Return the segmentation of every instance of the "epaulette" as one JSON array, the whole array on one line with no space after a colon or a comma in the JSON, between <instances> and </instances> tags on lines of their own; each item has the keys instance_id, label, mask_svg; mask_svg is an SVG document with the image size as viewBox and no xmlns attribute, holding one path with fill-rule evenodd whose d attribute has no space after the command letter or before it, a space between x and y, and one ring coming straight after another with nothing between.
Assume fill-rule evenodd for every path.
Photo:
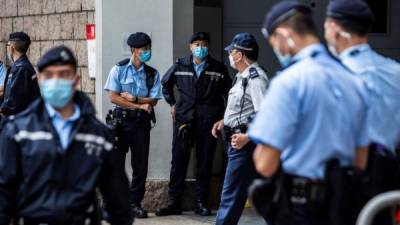
<instances>
[{"instance_id":1,"label":"epaulette","mask_svg":"<svg viewBox=\"0 0 400 225\"><path fill-rule=\"evenodd\" d=\"M251 67L249 71L250 73L249 78L252 79L256 78L260 75L259 74L256 68L252 67L252 69Z\"/></svg>"},{"instance_id":2,"label":"epaulette","mask_svg":"<svg viewBox=\"0 0 400 225\"><path fill-rule=\"evenodd\" d=\"M125 59L121 61L116 64L118 66L123 66L129 63L130 61L130 59L128 58L126 59Z\"/></svg>"}]
</instances>

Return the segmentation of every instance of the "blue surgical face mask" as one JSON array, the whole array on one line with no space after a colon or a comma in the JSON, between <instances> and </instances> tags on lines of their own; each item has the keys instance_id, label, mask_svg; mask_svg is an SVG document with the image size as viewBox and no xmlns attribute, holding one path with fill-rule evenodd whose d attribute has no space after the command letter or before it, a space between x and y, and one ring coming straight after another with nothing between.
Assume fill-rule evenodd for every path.
<instances>
[{"instance_id":1,"label":"blue surgical face mask","mask_svg":"<svg viewBox=\"0 0 400 225\"><path fill-rule=\"evenodd\" d=\"M274 52L280 63L283 67L287 67L292 61L292 56L288 53L285 55L282 54L278 48L274 48Z\"/></svg>"},{"instance_id":2,"label":"blue surgical face mask","mask_svg":"<svg viewBox=\"0 0 400 225\"><path fill-rule=\"evenodd\" d=\"M193 53L194 57L198 58L198 59L202 60L207 56L209 52L208 51L208 47L204 47L201 46L194 48Z\"/></svg>"},{"instance_id":3,"label":"blue surgical face mask","mask_svg":"<svg viewBox=\"0 0 400 225\"><path fill-rule=\"evenodd\" d=\"M286 67L290 65L291 62L292 64L293 57L288 53L284 55L283 55L279 49L279 47L274 47L274 52L280 63L283 67ZM294 48L295 44L292 38L282 35L284 37L288 47L290 49Z\"/></svg>"},{"instance_id":4,"label":"blue surgical face mask","mask_svg":"<svg viewBox=\"0 0 400 225\"><path fill-rule=\"evenodd\" d=\"M151 50L148 50L144 51L140 54L139 59L141 62L147 62L151 59L152 53L151 55Z\"/></svg>"},{"instance_id":5,"label":"blue surgical face mask","mask_svg":"<svg viewBox=\"0 0 400 225\"><path fill-rule=\"evenodd\" d=\"M72 96L74 92L73 86L73 82L72 80L60 79L53 79L55 78L51 79L43 80L39 82L41 94L45 102L49 104L55 108L62 108L66 106L72 97Z\"/></svg>"}]
</instances>

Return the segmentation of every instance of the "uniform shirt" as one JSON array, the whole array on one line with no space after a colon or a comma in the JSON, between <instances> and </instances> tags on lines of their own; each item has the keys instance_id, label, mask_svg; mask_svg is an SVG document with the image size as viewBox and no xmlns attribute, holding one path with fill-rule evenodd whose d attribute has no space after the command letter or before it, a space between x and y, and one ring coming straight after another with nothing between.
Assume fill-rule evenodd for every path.
<instances>
[{"instance_id":1,"label":"uniform shirt","mask_svg":"<svg viewBox=\"0 0 400 225\"><path fill-rule=\"evenodd\" d=\"M151 98L156 99L161 99L161 86L159 73L157 71L155 74L154 84L150 91L149 97L147 96L148 90L146 85L146 81L147 75L144 68L144 63L137 71L131 61L130 62L124 65L116 65L112 68L110 72L104 88L107 91L112 91L118 93L127 92L134 96L143 97L147 97Z\"/></svg>"},{"instance_id":2,"label":"uniform shirt","mask_svg":"<svg viewBox=\"0 0 400 225\"><path fill-rule=\"evenodd\" d=\"M66 150L69 144L72 129L75 123L80 117L80 111L79 107L75 103L74 108L74 112L72 116L67 119L64 119L59 112L58 112L50 105L46 103L45 106L48 113L50 117L52 123L59 137L61 144L62 150Z\"/></svg>"},{"instance_id":3,"label":"uniform shirt","mask_svg":"<svg viewBox=\"0 0 400 225\"><path fill-rule=\"evenodd\" d=\"M196 64L194 60L193 59L193 63L194 69L196 73L197 79L200 76L206 66L206 62L205 60L200 63L201 64Z\"/></svg>"},{"instance_id":4,"label":"uniform shirt","mask_svg":"<svg viewBox=\"0 0 400 225\"><path fill-rule=\"evenodd\" d=\"M4 87L4 84L7 71L6 67L4 63L0 61L0 87Z\"/></svg>"},{"instance_id":5,"label":"uniform shirt","mask_svg":"<svg viewBox=\"0 0 400 225\"><path fill-rule=\"evenodd\" d=\"M6 115L14 115L25 110L30 104L40 96L40 92L37 79L36 72L31 64L25 54L15 61L10 69L10 72L7 74L4 89L4 95L3 100L1 106L2 113Z\"/></svg>"},{"instance_id":6,"label":"uniform shirt","mask_svg":"<svg viewBox=\"0 0 400 225\"><path fill-rule=\"evenodd\" d=\"M366 82L370 92L369 96L370 108L368 115L369 132L373 142L381 144L394 152L396 146L400 141L400 64L388 58L382 56L373 51L368 44L363 44L361 45L354 46L346 50L340 55L340 59L344 65L354 72L357 76L362 78Z\"/></svg>"},{"instance_id":7,"label":"uniform shirt","mask_svg":"<svg viewBox=\"0 0 400 225\"><path fill-rule=\"evenodd\" d=\"M224 124L232 128L238 126L242 124L247 124L249 116L250 116L259 110L263 97L268 85L268 78L266 74L262 68L257 64L259 63L254 63L245 69L242 73L238 73L236 76L236 81L233 87L230 89L229 94L228 102L224 117ZM258 74L258 76L254 78L250 78L250 68L255 68ZM244 96L243 95L243 80L247 78L247 84ZM240 113L241 109L241 102L243 97L244 99L242 113Z\"/></svg>"},{"instance_id":8,"label":"uniform shirt","mask_svg":"<svg viewBox=\"0 0 400 225\"><path fill-rule=\"evenodd\" d=\"M286 69L272 81L260 110L250 128L249 135L254 142L268 145L281 151L281 159L284 171L290 174L306 177L312 179L324 179L325 164L332 159L338 159L342 166L351 165L357 147L366 147L369 143L366 128L366 114L368 109L366 88L361 80L355 77L338 62L329 56L322 44L313 44L301 50L293 59L298 62Z\"/></svg>"}]
</instances>

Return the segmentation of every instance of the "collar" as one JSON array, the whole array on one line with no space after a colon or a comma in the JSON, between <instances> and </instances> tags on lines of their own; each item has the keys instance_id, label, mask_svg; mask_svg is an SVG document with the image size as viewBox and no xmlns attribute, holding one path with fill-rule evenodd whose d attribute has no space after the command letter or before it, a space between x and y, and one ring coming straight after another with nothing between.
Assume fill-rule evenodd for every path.
<instances>
[{"instance_id":1,"label":"collar","mask_svg":"<svg viewBox=\"0 0 400 225\"><path fill-rule=\"evenodd\" d=\"M346 58L350 58L353 57L358 54L364 51L370 50L371 48L369 44L365 43L363 44L355 45L350 47L346 49L339 55L339 59L342 60Z\"/></svg>"},{"instance_id":2,"label":"collar","mask_svg":"<svg viewBox=\"0 0 400 225\"><path fill-rule=\"evenodd\" d=\"M77 104L74 104L74 112L72 116L65 120L66 119L62 118L61 114L53 108L50 104L46 103L45 102L45 106L48 113L51 119L55 119L56 118L62 120L66 122L72 122L76 121L80 118L81 112L80 114L80 109Z\"/></svg>"},{"instance_id":3,"label":"collar","mask_svg":"<svg viewBox=\"0 0 400 225\"><path fill-rule=\"evenodd\" d=\"M200 66L204 66L206 63L206 59L203 60L200 64L196 64L195 61L194 56L192 62L194 66L198 66L198 67Z\"/></svg>"},{"instance_id":4,"label":"collar","mask_svg":"<svg viewBox=\"0 0 400 225\"><path fill-rule=\"evenodd\" d=\"M299 61L306 58L311 56L316 53L326 52L326 50L324 46L320 43L316 43L318 44L312 44L302 49L294 56L292 61Z\"/></svg>"},{"instance_id":5,"label":"collar","mask_svg":"<svg viewBox=\"0 0 400 225\"><path fill-rule=\"evenodd\" d=\"M177 60L183 65L188 66L194 65L193 64L194 59L193 55L190 55L190 56L183 58ZM212 59L210 55L209 55L202 61L208 64L207 65L213 64L212 63Z\"/></svg>"},{"instance_id":6,"label":"collar","mask_svg":"<svg viewBox=\"0 0 400 225\"><path fill-rule=\"evenodd\" d=\"M240 71L237 75L238 77L243 78L247 78L250 74L249 70L251 70L249 69L253 67L257 67L259 66L258 62L253 62L255 63L250 64L244 71L240 73Z\"/></svg>"},{"instance_id":7,"label":"collar","mask_svg":"<svg viewBox=\"0 0 400 225\"><path fill-rule=\"evenodd\" d=\"M144 70L144 63L141 63L143 64L139 67L140 68L136 70L135 66L134 66L132 61L130 59L128 66L129 68L129 66L132 67L133 72L136 73L140 72Z\"/></svg>"},{"instance_id":8,"label":"collar","mask_svg":"<svg viewBox=\"0 0 400 225\"><path fill-rule=\"evenodd\" d=\"M27 56L26 55L22 55L22 56L17 59L17 60L13 62L13 65L18 65L18 63L19 63L26 60L27 58Z\"/></svg>"}]
</instances>

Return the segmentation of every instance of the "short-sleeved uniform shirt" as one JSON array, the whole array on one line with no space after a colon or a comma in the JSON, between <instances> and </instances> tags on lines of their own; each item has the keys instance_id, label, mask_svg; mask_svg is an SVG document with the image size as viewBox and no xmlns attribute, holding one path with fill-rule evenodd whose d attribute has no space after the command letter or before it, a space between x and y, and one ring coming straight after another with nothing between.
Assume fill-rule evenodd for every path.
<instances>
[{"instance_id":1,"label":"short-sleeved uniform shirt","mask_svg":"<svg viewBox=\"0 0 400 225\"><path fill-rule=\"evenodd\" d=\"M281 151L281 158L283 169L287 173L312 179L323 179L326 162L332 159L338 159L342 166L351 165L357 147L366 147L369 143L369 138L366 131L366 115L368 108L366 88L361 80L355 77L338 62L329 56L322 44L313 44L301 50L293 59L298 62L284 70L273 79L263 102L260 110L250 128L249 135L254 142L271 146Z\"/></svg>"},{"instance_id":2,"label":"short-sleeved uniform shirt","mask_svg":"<svg viewBox=\"0 0 400 225\"><path fill-rule=\"evenodd\" d=\"M161 86L159 73L156 71L154 79L154 84L149 93L149 96L147 96L148 92L146 81L147 76L145 71L144 64L140 67L137 71L131 61L123 65L116 65L112 68L110 72L104 88L107 91L111 91L119 93L127 92L134 96L143 97L147 97L155 99L162 99L161 90Z\"/></svg>"},{"instance_id":3,"label":"short-sleeved uniform shirt","mask_svg":"<svg viewBox=\"0 0 400 225\"><path fill-rule=\"evenodd\" d=\"M392 59L386 58L372 50L368 44L362 44L346 49L339 57L341 62L353 72L357 76L364 80L368 87L369 93L370 109L368 115L369 132L373 142L384 145L385 147L394 152L396 147L400 141L400 64Z\"/></svg>"},{"instance_id":4,"label":"short-sleeved uniform shirt","mask_svg":"<svg viewBox=\"0 0 400 225\"><path fill-rule=\"evenodd\" d=\"M7 71L6 67L4 63L0 61L0 87L4 87L4 84Z\"/></svg>"},{"instance_id":5,"label":"short-sleeved uniform shirt","mask_svg":"<svg viewBox=\"0 0 400 225\"><path fill-rule=\"evenodd\" d=\"M264 95L268 85L268 78L265 72L258 64L259 63L254 63L247 68L241 73L237 73L235 83L229 92L227 107L224 116L224 125L232 128L243 124L247 124L249 117L259 110ZM247 83L244 94L244 88L243 84L244 80L247 80ZM254 78L252 78L252 73L256 74Z\"/></svg>"}]
</instances>

